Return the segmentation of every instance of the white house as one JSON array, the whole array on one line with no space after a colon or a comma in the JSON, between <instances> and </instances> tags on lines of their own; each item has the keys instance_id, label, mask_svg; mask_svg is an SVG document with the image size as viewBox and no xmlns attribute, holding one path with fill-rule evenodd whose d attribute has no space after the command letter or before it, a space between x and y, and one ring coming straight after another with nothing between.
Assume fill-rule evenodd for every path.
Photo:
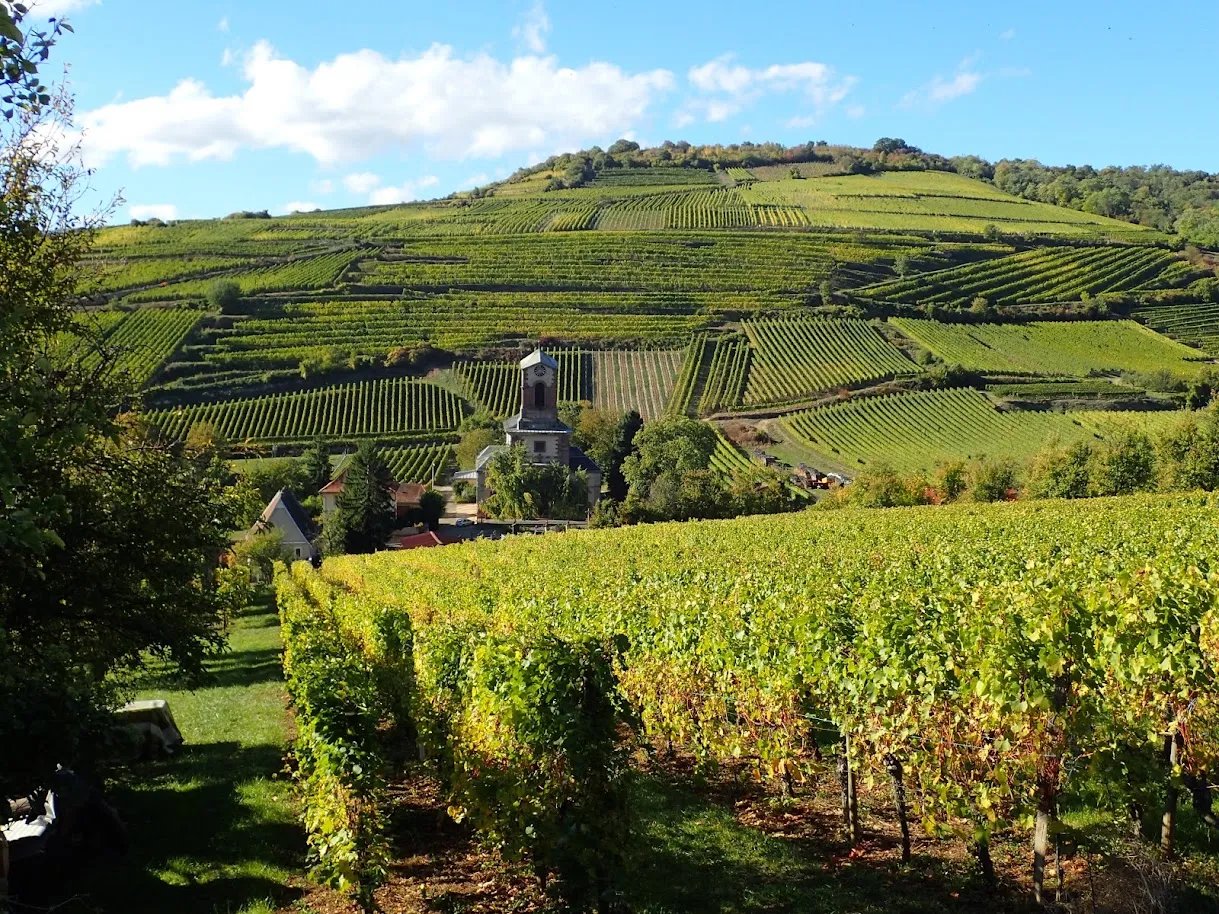
<instances>
[{"instance_id":1,"label":"white house","mask_svg":"<svg viewBox=\"0 0 1219 914\"><path fill-rule=\"evenodd\" d=\"M308 514L290 490L282 488L270 501L251 532L255 533L275 530L281 533L285 545L293 559L312 560L317 552L314 542L317 532Z\"/></svg>"}]
</instances>

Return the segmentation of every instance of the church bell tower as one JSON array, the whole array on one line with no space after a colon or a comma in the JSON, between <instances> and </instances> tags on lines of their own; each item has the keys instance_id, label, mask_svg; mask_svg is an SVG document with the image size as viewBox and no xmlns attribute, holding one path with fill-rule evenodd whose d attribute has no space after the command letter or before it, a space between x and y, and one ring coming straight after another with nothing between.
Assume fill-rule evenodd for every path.
<instances>
[{"instance_id":1,"label":"church bell tower","mask_svg":"<svg viewBox=\"0 0 1219 914\"><path fill-rule=\"evenodd\" d=\"M558 363L554 358L538 349L520 361L521 377L521 418L531 421L546 421L552 423L558 423L558 400L557 379Z\"/></svg>"}]
</instances>

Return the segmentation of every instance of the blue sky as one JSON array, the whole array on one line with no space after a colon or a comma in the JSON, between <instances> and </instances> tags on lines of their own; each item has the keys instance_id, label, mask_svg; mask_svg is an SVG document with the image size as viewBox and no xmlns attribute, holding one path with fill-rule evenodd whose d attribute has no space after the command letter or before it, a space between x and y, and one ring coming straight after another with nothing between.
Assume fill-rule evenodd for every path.
<instances>
[{"instance_id":1,"label":"blue sky","mask_svg":"<svg viewBox=\"0 0 1219 914\"><path fill-rule=\"evenodd\" d=\"M557 151L607 144L624 134L643 143L829 140L867 146L880 136L900 136L930 152L1039 159L1052 164L1164 164L1219 172L1219 123L1195 88L1213 82L1211 16L1200 2L1158 17L1131 3L1047 3L953 6L880 2L767 5L712 1L683 4L608 0L598 3L525 0L446 2L267 0L224 2L129 0L42 0L40 13L64 13L77 29L56 51L56 62L69 63L84 156L99 195L124 197L113 217L207 217L242 209L329 208L439 196L502 176Z\"/></svg>"}]
</instances>

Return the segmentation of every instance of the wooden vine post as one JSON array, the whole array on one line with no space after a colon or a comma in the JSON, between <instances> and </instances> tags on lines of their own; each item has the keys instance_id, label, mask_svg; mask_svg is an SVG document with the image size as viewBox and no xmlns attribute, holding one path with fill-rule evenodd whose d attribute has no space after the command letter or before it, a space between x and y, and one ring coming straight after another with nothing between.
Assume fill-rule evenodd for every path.
<instances>
[{"instance_id":1,"label":"wooden vine post","mask_svg":"<svg viewBox=\"0 0 1219 914\"><path fill-rule=\"evenodd\" d=\"M1175 823L1179 796L1179 792L1176 782L1176 770L1179 764L1179 754L1181 739L1180 733L1175 729L1165 738L1165 751L1167 766L1164 809L1162 814L1160 844L1165 857L1171 857L1174 852Z\"/></svg>"},{"instance_id":2,"label":"wooden vine post","mask_svg":"<svg viewBox=\"0 0 1219 914\"><path fill-rule=\"evenodd\" d=\"M894 797L895 807L900 828L902 858L903 864L911 861L911 844L909 824L908 820L903 767L900 760L894 754L889 754L885 760L886 767L891 779Z\"/></svg>"},{"instance_id":3,"label":"wooden vine post","mask_svg":"<svg viewBox=\"0 0 1219 914\"><path fill-rule=\"evenodd\" d=\"M850 739L848 735L843 735L842 751L839 761L839 772L842 790L841 798L843 819L849 843L853 848L861 838L856 781L850 758Z\"/></svg>"}]
</instances>

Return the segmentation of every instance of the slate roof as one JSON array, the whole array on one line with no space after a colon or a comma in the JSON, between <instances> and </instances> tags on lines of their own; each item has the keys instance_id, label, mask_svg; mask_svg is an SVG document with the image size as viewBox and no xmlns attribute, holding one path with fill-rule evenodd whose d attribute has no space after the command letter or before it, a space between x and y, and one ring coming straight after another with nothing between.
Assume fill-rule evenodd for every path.
<instances>
[{"instance_id":1,"label":"slate roof","mask_svg":"<svg viewBox=\"0 0 1219 914\"><path fill-rule=\"evenodd\" d=\"M286 488L279 490L268 504L260 518L259 524L268 524L277 506L282 505L298 528L307 539L311 540L318 534L311 519L292 492Z\"/></svg>"},{"instance_id":2,"label":"slate roof","mask_svg":"<svg viewBox=\"0 0 1219 914\"><path fill-rule=\"evenodd\" d=\"M597 463L594 461L579 448L573 445L570 449L569 466L572 471L583 469L590 473L601 473L601 470Z\"/></svg>"},{"instance_id":3,"label":"slate roof","mask_svg":"<svg viewBox=\"0 0 1219 914\"><path fill-rule=\"evenodd\" d=\"M521 412L504 420L504 427L507 432L514 432L518 431L571 434L573 429L556 419L533 419L523 417Z\"/></svg>"},{"instance_id":4,"label":"slate roof","mask_svg":"<svg viewBox=\"0 0 1219 914\"><path fill-rule=\"evenodd\" d=\"M539 363L558 370L558 363L554 358L540 349L536 349L520 361L520 367L527 368Z\"/></svg>"}]
</instances>

